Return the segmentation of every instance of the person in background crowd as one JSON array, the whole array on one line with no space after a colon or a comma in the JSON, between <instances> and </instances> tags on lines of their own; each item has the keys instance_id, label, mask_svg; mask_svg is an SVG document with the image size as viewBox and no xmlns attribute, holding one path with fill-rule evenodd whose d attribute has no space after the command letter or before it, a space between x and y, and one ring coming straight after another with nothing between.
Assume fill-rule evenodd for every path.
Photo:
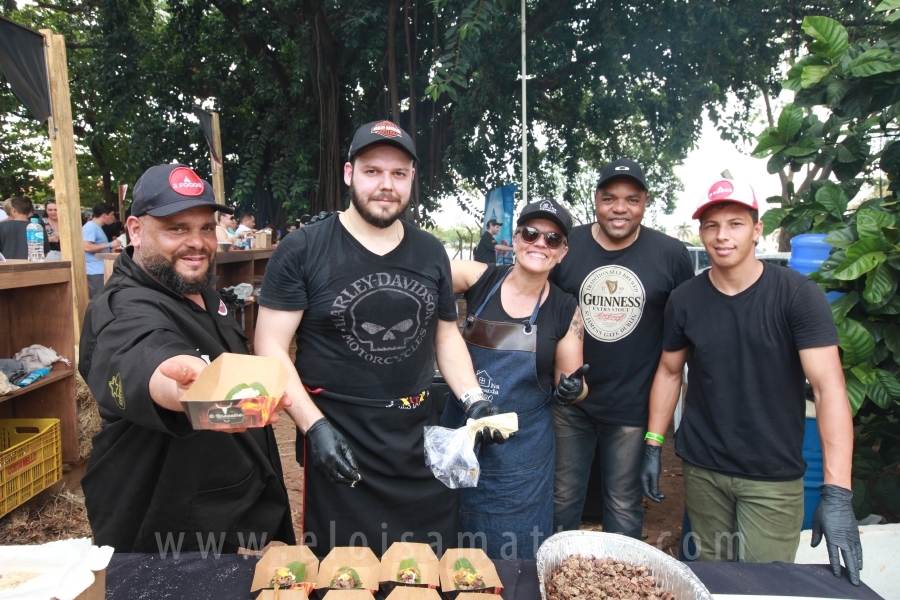
<instances>
[{"instance_id":1,"label":"person in background crowd","mask_svg":"<svg viewBox=\"0 0 900 600\"><path fill-rule=\"evenodd\" d=\"M216 204L211 185L185 165L171 164L149 168L134 185L132 214L127 220L131 244L116 261L108 286L87 307L80 344L79 370L96 398L104 426L93 438L93 447L82 485L95 544L112 546L117 552L157 553L170 543L180 551L235 552L241 547L260 549L271 541L296 543L277 444L272 428L287 400L283 398L265 427L222 431L194 430L179 401L207 364L224 352L248 354L245 338L212 284L216 251L214 212L232 210ZM181 182L189 183L189 195L182 192Z\"/></svg>"},{"instance_id":2,"label":"person in background crowd","mask_svg":"<svg viewBox=\"0 0 900 600\"><path fill-rule=\"evenodd\" d=\"M236 224L233 214L225 212L219 212L217 222L216 232L217 242L233 242L239 237L236 232L235 228Z\"/></svg>"},{"instance_id":3,"label":"person in background crowd","mask_svg":"<svg viewBox=\"0 0 900 600\"><path fill-rule=\"evenodd\" d=\"M111 251L113 249L121 247L121 242L117 239L110 242L102 227L116 221L116 215L112 206L102 202L95 205L92 212L93 218L83 225L82 230L83 243L88 283L89 298L92 298L100 292L104 284L104 269L103 260L97 257L97 254Z\"/></svg>"},{"instance_id":4,"label":"person in background crowd","mask_svg":"<svg viewBox=\"0 0 900 600\"><path fill-rule=\"evenodd\" d=\"M593 460L599 460L602 475L603 531L641 539L643 520L641 473L650 389L662 349L664 307L671 291L693 276L692 262L683 242L640 224L650 197L641 167L629 159L620 159L604 167L595 194L596 223L573 228L569 239L570 257L555 269L550 280L578 299L585 329L584 360L595 367L585 377L590 391L584 401L576 405L552 407L556 438L555 529L578 530Z\"/></svg>"},{"instance_id":5,"label":"person in background crowd","mask_svg":"<svg viewBox=\"0 0 900 600\"><path fill-rule=\"evenodd\" d=\"M48 251L60 251L60 225L58 219L58 209L55 199L48 199L45 203L45 217L41 220L43 224L46 244Z\"/></svg>"},{"instance_id":6,"label":"person in background crowd","mask_svg":"<svg viewBox=\"0 0 900 600\"><path fill-rule=\"evenodd\" d=\"M287 227L287 233L290 233L297 230L298 229L298 225L294 224L292 224Z\"/></svg>"},{"instance_id":7,"label":"person in background crowd","mask_svg":"<svg viewBox=\"0 0 900 600\"><path fill-rule=\"evenodd\" d=\"M451 390L461 399L468 416L475 419L498 413L479 386L456 323L456 310L449 259L439 240L399 220L409 203L415 172L415 148L407 133L390 121L378 121L361 126L354 135L343 171L352 204L345 212L322 219L286 237L271 256L263 281L255 342L256 354L280 358L291 374L286 391L293 404L287 410L298 427L297 458L304 468L304 541L321 557L333 546L368 545L380 556L393 541L433 543L441 549L457 545L457 494L436 479L424 462L424 426L437 424L437 411L427 392L433 380L435 360ZM498 430L478 431L485 444L505 440ZM292 364L288 354L294 332L297 337L296 361Z\"/></svg>"},{"instance_id":8,"label":"person in background crowd","mask_svg":"<svg viewBox=\"0 0 900 600\"><path fill-rule=\"evenodd\" d=\"M298 223L299 227L297 228L301 228L304 227L309 224L312 218L312 216L308 214L304 214L298 219Z\"/></svg>"},{"instance_id":9,"label":"person in background crowd","mask_svg":"<svg viewBox=\"0 0 900 600\"><path fill-rule=\"evenodd\" d=\"M2 208L0 208L0 221L8 219L11 212L11 197L3 201Z\"/></svg>"},{"instance_id":10,"label":"person in background crowd","mask_svg":"<svg viewBox=\"0 0 900 600\"><path fill-rule=\"evenodd\" d=\"M8 200L9 204L9 218L5 221L0 222L0 253L7 259L27 260L28 256L27 235L26 229L30 218L33 214L33 205L30 199L26 197L16 197ZM44 242L46 254L46 236Z\"/></svg>"},{"instance_id":11,"label":"person in background crowd","mask_svg":"<svg viewBox=\"0 0 900 600\"><path fill-rule=\"evenodd\" d=\"M124 224L119 219L118 214L116 214L113 223L101 226L104 232L109 240L113 240L120 237L125 231Z\"/></svg>"},{"instance_id":12,"label":"person in background crowd","mask_svg":"<svg viewBox=\"0 0 900 600\"><path fill-rule=\"evenodd\" d=\"M493 559L533 559L543 538L553 534L553 495L555 451L551 403L573 404L587 394L581 377L588 367L582 365L583 324L576 300L548 281L549 272L567 255L566 239L573 223L568 211L552 199L530 203L521 211L513 241L516 258L515 266L487 265L474 261L452 261L454 293L465 293L469 315L462 331L483 391L502 411L518 413L518 432L504 444L480 448L478 459L482 471L476 488L460 489L460 532L485 536L487 555ZM442 416L442 425L456 429L466 423L466 415L457 401L450 401Z\"/></svg>"},{"instance_id":13,"label":"person in background crowd","mask_svg":"<svg viewBox=\"0 0 900 600\"><path fill-rule=\"evenodd\" d=\"M240 223L236 231L237 235L242 235L256 232L255 227L255 215L245 211L240 218Z\"/></svg>"},{"instance_id":14,"label":"person in background crowd","mask_svg":"<svg viewBox=\"0 0 900 600\"><path fill-rule=\"evenodd\" d=\"M684 497L700 557L702 561L793 562L798 545L804 509L804 474L807 466L802 455L806 413L805 390L807 379L813 391L824 460L824 483L813 521L812 546L818 546L824 534L834 575L841 576L841 552L852 583L858 586L862 557L859 533L852 505L851 468L853 449L853 425L838 348L839 339L829 303L814 281L793 270L759 261L754 252L764 226L758 219L758 203L751 185L731 180L715 181L693 215L700 223L700 236L711 262L711 268L672 292L666 305L663 350L653 383L642 477L645 495L657 503L665 497L658 490L661 447L679 395L684 364L689 363L689 381L685 409L676 437L675 451L683 460Z\"/></svg>"},{"instance_id":15,"label":"person in background crowd","mask_svg":"<svg viewBox=\"0 0 900 600\"><path fill-rule=\"evenodd\" d=\"M487 224L486 229L481 238L474 252L473 260L482 263L492 265L496 264L496 251L512 251L513 247L500 244L495 240L495 236L499 233L502 223L497 222L495 219L490 219Z\"/></svg>"}]
</instances>

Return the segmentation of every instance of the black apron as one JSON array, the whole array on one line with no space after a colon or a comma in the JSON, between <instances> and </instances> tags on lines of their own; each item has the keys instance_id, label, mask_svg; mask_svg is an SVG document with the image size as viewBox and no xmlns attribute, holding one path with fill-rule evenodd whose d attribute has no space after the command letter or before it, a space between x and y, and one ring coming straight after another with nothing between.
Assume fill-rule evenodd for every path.
<instances>
[{"instance_id":1,"label":"black apron","mask_svg":"<svg viewBox=\"0 0 900 600\"><path fill-rule=\"evenodd\" d=\"M434 478L424 459L424 426L437 424L437 412L426 391L414 396L398 399L379 400L337 394L321 389L309 390L310 396L326 418L346 439L358 463L361 480L353 489L349 485L329 483L313 468L305 455L305 438L298 432L297 459L304 467L303 543L308 544L317 556L323 557L335 546L368 546L380 557L394 541L430 543L439 557L446 548L457 547L458 495Z\"/></svg>"}]
</instances>

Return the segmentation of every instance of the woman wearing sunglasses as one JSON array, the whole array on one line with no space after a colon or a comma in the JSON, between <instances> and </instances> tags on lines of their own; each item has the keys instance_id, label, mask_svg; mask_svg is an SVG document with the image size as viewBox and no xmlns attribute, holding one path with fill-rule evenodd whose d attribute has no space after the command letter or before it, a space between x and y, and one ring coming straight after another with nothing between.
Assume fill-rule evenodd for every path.
<instances>
[{"instance_id":1,"label":"woman wearing sunglasses","mask_svg":"<svg viewBox=\"0 0 900 600\"><path fill-rule=\"evenodd\" d=\"M503 444L483 444L478 452L481 472L477 488L460 489L460 532L474 535L460 538L476 546L483 544L488 555L495 559L533 559L542 540L552 534L555 449L551 408L552 401L568 404L581 400L588 392L582 380L588 365L582 365L583 327L576 300L548 281L549 272L565 257L572 219L567 210L551 199L526 205L518 220L513 242L515 265L487 265L472 261L452 261L454 293L465 293L469 313L461 329L483 391L502 411L518 414L518 432ZM467 418L459 401L450 401L442 416L442 425L460 428Z\"/></svg>"}]
</instances>

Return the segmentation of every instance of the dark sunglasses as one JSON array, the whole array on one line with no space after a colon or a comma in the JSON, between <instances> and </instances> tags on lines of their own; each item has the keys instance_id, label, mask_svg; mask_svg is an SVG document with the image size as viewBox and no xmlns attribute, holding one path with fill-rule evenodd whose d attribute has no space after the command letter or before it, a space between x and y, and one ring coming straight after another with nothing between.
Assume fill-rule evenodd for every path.
<instances>
[{"instance_id":1,"label":"dark sunglasses","mask_svg":"<svg viewBox=\"0 0 900 600\"><path fill-rule=\"evenodd\" d=\"M546 244L550 249L556 249L563 245L565 241L565 236L555 232L540 232L536 227L527 226L519 228L519 233L523 241L529 244L534 244L542 234Z\"/></svg>"}]
</instances>

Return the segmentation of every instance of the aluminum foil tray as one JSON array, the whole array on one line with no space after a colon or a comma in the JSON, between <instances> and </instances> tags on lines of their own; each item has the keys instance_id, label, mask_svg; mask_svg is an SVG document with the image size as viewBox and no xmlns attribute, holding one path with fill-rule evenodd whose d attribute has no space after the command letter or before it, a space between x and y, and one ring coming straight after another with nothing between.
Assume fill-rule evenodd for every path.
<instances>
[{"instance_id":1,"label":"aluminum foil tray","mask_svg":"<svg viewBox=\"0 0 900 600\"><path fill-rule=\"evenodd\" d=\"M712 600L712 596L696 575L686 566L665 553L645 543L622 535L588 531L566 531L551 536L540 546L536 558L537 571L542 599L547 600L545 581L551 574L569 556L579 554L596 558L608 557L618 561L626 561L636 566L646 565L656 580L658 586L674 595L677 600Z\"/></svg>"}]
</instances>

